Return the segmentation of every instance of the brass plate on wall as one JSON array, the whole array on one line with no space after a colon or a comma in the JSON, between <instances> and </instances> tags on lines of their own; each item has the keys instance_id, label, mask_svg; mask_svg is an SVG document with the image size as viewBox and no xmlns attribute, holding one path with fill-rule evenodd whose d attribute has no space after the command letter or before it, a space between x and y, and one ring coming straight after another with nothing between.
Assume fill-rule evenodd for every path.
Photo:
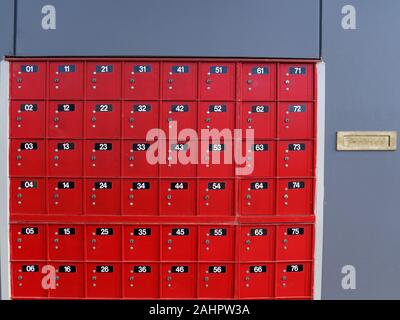
<instances>
[{"instance_id":1,"label":"brass plate on wall","mask_svg":"<svg viewBox=\"0 0 400 320\"><path fill-rule=\"evenodd\" d=\"M340 151L392 151L397 149L397 131L338 131L337 134L337 150Z\"/></svg>"}]
</instances>

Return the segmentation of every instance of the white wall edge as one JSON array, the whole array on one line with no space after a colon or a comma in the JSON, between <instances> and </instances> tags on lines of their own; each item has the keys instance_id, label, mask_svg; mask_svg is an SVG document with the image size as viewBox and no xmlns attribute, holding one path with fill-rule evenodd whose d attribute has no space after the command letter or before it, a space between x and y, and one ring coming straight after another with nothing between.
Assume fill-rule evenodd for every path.
<instances>
[{"instance_id":1,"label":"white wall edge","mask_svg":"<svg viewBox=\"0 0 400 320\"><path fill-rule=\"evenodd\" d=\"M316 182L315 205L316 203L315 212L316 220L314 241L315 245L314 250L314 300L321 300L322 294L322 276L323 254L323 227L324 219L323 221L324 205L324 177L325 149L324 151L325 143L325 63L322 61L317 64L317 142Z\"/></svg>"},{"instance_id":2,"label":"white wall edge","mask_svg":"<svg viewBox=\"0 0 400 320\"><path fill-rule=\"evenodd\" d=\"M0 62L0 110L2 110L2 115L0 118L0 268L1 290L1 298L4 300L9 300L11 296L10 292L11 288L10 283L10 263L9 240L9 190L8 167L8 154L9 120L9 62L4 60Z\"/></svg>"}]
</instances>

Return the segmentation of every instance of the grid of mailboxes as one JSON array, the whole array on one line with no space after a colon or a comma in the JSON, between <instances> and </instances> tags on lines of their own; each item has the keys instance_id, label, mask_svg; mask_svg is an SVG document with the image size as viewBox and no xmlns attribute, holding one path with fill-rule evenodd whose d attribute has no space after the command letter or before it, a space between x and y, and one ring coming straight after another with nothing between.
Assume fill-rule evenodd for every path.
<instances>
[{"instance_id":1,"label":"grid of mailboxes","mask_svg":"<svg viewBox=\"0 0 400 320\"><path fill-rule=\"evenodd\" d=\"M173 59L50 59L15 59L10 62L9 149L11 294L13 298L134 298L307 299L312 297L313 277L316 88L316 64L310 61ZM212 138L202 133L215 129Z\"/></svg>"}]
</instances>

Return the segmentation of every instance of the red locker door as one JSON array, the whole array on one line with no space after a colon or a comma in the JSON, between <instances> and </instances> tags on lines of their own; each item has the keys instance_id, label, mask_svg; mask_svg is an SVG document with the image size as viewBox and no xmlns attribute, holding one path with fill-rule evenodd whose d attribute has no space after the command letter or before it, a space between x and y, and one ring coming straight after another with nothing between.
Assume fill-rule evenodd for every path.
<instances>
[{"instance_id":1,"label":"red locker door","mask_svg":"<svg viewBox=\"0 0 400 320\"><path fill-rule=\"evenodd\" d=\"M117 263L88 263L86 267L86 290L87 298L117 299L122 297L121 265Z\"/></svg>"},{"instance_id":2,"label":"red locker door","mask_svg":"<svg viewBox=\"0 0 400 320\"><path fill-rule=\"evenodd\" d=\"M197 97L197 63L184 62L180 62L166 62L162 64L162 100L195 100Z\"/></svg>"},{"instance_id":3,"label":"red locker door","mask_svg":"<svg viewBox=\"0 0 400 320\"><path fill-rule=\"evenodd\" d=\"M272 102L242 102L239 106L240 110L241 128L244 130L254 130L254 139L270 139L276 137L276 103ZM246 132L242 132L243 136L245 137Z\"/></svg>"},{"instance_id":4,"label":"red locker door","mask_svg":"<svg viewBox=\"0 0 400 320\"><path fill-rule=\"evenodd\" d=\"M41 273L43 267L46 263L38 262L27 261L25 262L15 262L11 264L12 273L11 286L11 296L14 298L48 298L48 290L42 287L42 280L45 275Z\"/></svg>"},{"instance_id":5,"label":"red locker door","mask_svg":"<svg viewBox=\"0 0 400 320\"><path fill-rule=\"evenodd\" d=\"M46 242L46 230L45 225L29 224L11 224L10 227L10 234L11 260L22 260L26 261L43 260L47 259Z\"/></svg>"},{"instance_id":6,"label":"red locker door","mask_svg":"<svg viewBox=\"0 0 400 320\"><path fill-rule=\"evenodd\" d=\"M46 132L46 128L45 124L46 114L45 103L42 101L11 101L10 104L9 125L10 129L9 136L11 138L45 138Z\"/></svg>"},{"instance_id":7,"label":"red locker door","mask_svg":"<svg viewBox=\"0 0 400 320\"><path fill-rule=\"evenodd\" d=\"M96 139L102 138L115 139L119 139L121 136L121 103L117 101L88 101L85 105L85 137L89 139L91 138Z\"/></svg>"},{"instance_id":8,"label":"red locker door","mask_svg":"<svg viewBox=\"0 0 400 320\"><path fill-rule=\"evenodd\" d=\"M223 140L225 141L204 141L204 139L199 147L201 151L200 158L200 163L198 166L198 177L232 177L235 175L235 171L233 149L233 141Z\"/></svg>"},{"instance_id":9,"label":"red locker door","mask_svg":"<svg viewBox=\"0 0 400 320\"><path fill-rule=\"evenodd\" d=\"M227 129L232 131L235 126L235 103L231 102L215 103L217 102L199 102L199 117L198 115L199 122L199 135L201 134L201 130L207 130L216 129L220 131Z\"/></svg>"},{"instance_id":10,"label":"red locker door","mask_svg":"<svg viewBox=\"0 0 400 320\"><path fill-rule=\"evenodd\" d=\"M127 101L123 102L122 115L122 137L125 139L146 139L146 136L150 130L156 130L158 133L159 123L159 102L155 101L142 101Z\"/></svg>"},{"instance_id":11,"label":"red locker door","mask_svg":"<svg viewBox=\"0 0 400 320\"><path fill-rule=\"evenodd\" d=\"M274 205L275 199L275 181L272 179L262 179L256 180L244 179L239 181L239 214L244 215L270 215L275 213L275 209Z\"/></svg>"},{"instance_id":12,"label":"red locker door","mask_svg":"<svg viewBox=\"0 0 400 320\"><path fill-rule=\"evenodd\" d=\"M277 263L276 268L276 290L275 288L277 298L302 298L311 296L311 264L308 262L301 262L291 263L284 262L280 263Z\"/></svg>"},{"instance_id":13,"label":"red locker door","mask_svg":"<svg viewBox=\"0 0 400 320\"><path fill-rule=\"evenodd\" d=\"M46 89L45 91L46 85L45 81L46 79L46 66L44 62L28 61L24 62L11 62L11 78L10 91L11 99L45 99Z\"/></svg>"},{"instance_id":14,"label":"red locker door","mask_svg":"<svg viewBox=\"0 0 400 320\"><path fill-rule=\"evenodd\" d=\"M252 173L249 172L248 176L255 177L275 177L276 157L276 146L274 141L254 141L254 143L247 147L248 142L243 142L242 147L246 152L246 161L250 172L252 168Z\"/></svg>"},{"instance_id":15,"label":"red locker door","mask_svg":"<svg viewBox=\"0 0 400 320\"><path fill-rule=\"evenodd\" d=\"M274 261L275 257L275 227L270 225L242 225L240 228L240 242L239 251L240 261Z\"/></svg>"},{"instance_id":16,"label":"red locker door","mask_svg":"<svg viewBox=\"0 0 400 320\"><path fill-rule=\"evenodd\" d=\"M200 81L199 87L201 100L210 100L227 101L235 99L235 63L230 63L213 62L211 63L200 63L200 73L199 77Z\"/></svg>"},{"instance_id":17,"label":"red locker door","mask_svg":"<svg viewBox=\"0 0 400 320\"><path fill-rule=\"evenodd\" d=\"M270 299L274 297L274 263L266 263L252 264L246 263L248 264L239 264L239 298L244 299Z\"/></svg>"},{"instance_id":18,"label":"red locker door","mask_svg":"<svg viewBox=\"0 0 400 320\"><path fill-rule=\"evenodd\" d=\"M161 103L161 110L160 127L168 138L170 130L172 134L174 128L176 128L178 134L182 130L186 129L190 129L197 130L197 120L198 116L197 111L197 103L189 101L171 101L165 102L165 101Z\"/></svg>"},{"instance_id":19,"label":"red locker door","mask_svg":"<svg viewBox=\"0 0 400 320\"><path fill-rule=\"evenodd\" d=\"M67 224L63 225L49 225L48 243L49 255L49 260L66 261L78 261L84 259L84 231L83 226L77 225L72 225Z\"/></svg>"},{"instance_id":20,"label":"red locker door","mask_svg":"<svg viewBox=\"0 0 400 320\"><path fill-rule=\"evenodd\" d=\"M49 67L49 93L50 99L58 100L69 99L75 99L79 100L83 98L83 90L84 64L81 62L67 62L50 62Z\"/></svg>"},{"instance_id":21,"label":"red locker door","mask_svg":"<svg viewBox=\"0 0 400 320\"><path fill-rule=\"evenodd\" d=\"M122 241L121 230L119 226L90 225L86 227L86 251L87 259L93 261L117 261L121 259L121 243Z\"/></svg>"},{"instance_id":22,"label":"red locker door","mask_svg":"<svg viewBox=\"0 0 400 320\"><path fill-rule=\"evenodd\" d=\"M10 214L46 214L46 184L44 178L10 178Z\"/></svg>"},{"instance_id":23,"label":"red locker door","mask_svg":"<svg viewBox=\"0 0 400 320\"><path fill-rule=\"evenodd\" d=\"M315 175L313 166L314 162L313 161L314 156L313 151L313 141L279 141L278 144L278 163L277 161L278 168L277 172L278 176L283 177L311 177Z\"/></svg>"},{"instance_id":24,"label":"red locker door","mask_svg":"<svg viewBox=\"0 0 400 320\"><path fill-rule=\"evenodd\" d=\"M156 263L152 263L144 262L142 263L129 263L124 265L123 278L123 282L124 298L141 299L154 299L159 298L159 287L160 283L159 278L159 265Z\"/></svg>"},{"instance_id":25,"label":"red locker door","mask_svg":"<svg viewBox=\"0 0 400 320\"><path fill-rule=\"evenodd\" d=\"M120 140L85 140L84 159L84 172L86 176L93 177L120 177Z\"/></svg>"},{"instance_id":26,"label":"red locker door","mask_svg":"<svg viewBox=\"0 0 400 320\"><path fill-rule=\"evenodd\" d=\"M123 85L124 93L123 92L124 99L139 100L159 100L159 62L140 61L134 62L128 62L124 63L123 69L124 75L124 81Z\"/></svg>"},{"instance_id":27,"label":"red locker door","mask_svg":"<svg viewBox=\"0 0 400 320\"><path fill-rule=\"evenodd\" d=\"M243 63L242 66L241 82L241 86L242 100L247 101L272 101L276 99L276 64L268 63Z\"/></svg>"},{"instance_id":28,"label":"red locker door","mask_svg":"<svg viewBox=\"0 0 400 320\"><path fill-rule=\"evenodd\" d=\"M120 215L121 196L120 192L121 188L119 179L85 179L84 186L85 194L85 213L89 215Z\"/></svg>"},{"instance_id":29,"label":"red locker door","mask_svg":"<svg viewBox=\"0 0 400 320\"><path fill-rule=\"evenodd\" d=\"M65 101L48 101L47 125L48 137L51 138L83 138L83 103L78 101L71 102Z\"/></svg>"},{"instance_id":30,"label":"red locker door","mask_svg":"<svg viewBox=\"0 0 400 320\"><path fill-rule=\"evenodd\" d=\"M83 183L81 179L71 179L49 178L47 181L47 210L49 214L57 214L80 215L83 213L83 208L82 204L83 200Z\"/></svg>"},{"instance_id":31,"label":"red locker door","mask_svg":"<svg viewBox=\"0 0 400 320\"><path fill-rule=\"evenodd\" d=\"M160 177L196 177L197 161L197 149L198 141L166 141L168 150L167 155L166 164L160 164Z\"/></svg>"},{"instance_id":32,"label":"red locker door","mask_svg":"<svg viewBox=\"0 0 400 320\"><path fill-rule=\"evenodd\" d=\"M179 225L169 225L167 226L162 226L161 233L161 259L164 261L192 261L196 260L197 256L197 226Z\"/></svg>"},{"instance_id":33,"label":"red locker door","mask_svg":"<svg viewBox=\"0 0 400 320\"><path fill-rule=\"evenodd\" d=\"M150 159L151 152L150 148L152 147L152 142L145 140L123 140L122 143L123 152L122 165L122 175L125 177L158 177L158 164L156 161L158 156L157 152L154 156L155 159Z\"/></svg>"},{"instance_id":34,"label":"red locker door","mask_svg":"<svg viewBox=\"0 0 400 320\"><path fill-rule=\"evenodd\" d=\"M166 179L160 180L160 189L159 193L160 205L160 215L196 215L196 180L182 178L173 180L171 179Z\"/></svg>"},{"instance_id":35,"label":"red locker door","mask_svg":"<svg viewBox=\"0 0 400 320\"><path fill-rule=\"evenodd\" d=\"M282 102L278 104L278 137L286 139L312 139L314 136L314 107L313 103L309 102Z\"/></svg>"},{"instance_id":36,"label":"red locker door","mask_svg":"<svg viewBox=\"0 0 400 320\"><path fill-rule=\"evenodd\" d=\"M197 294L196 289L196 265L192 263L181 263L177 262L175 263L170 263L162 264L161 269L161 298L187 299L191 299L195 298Z\"/></svg>"},{"instance_id":37,"label":"red locker door","mask_svg":"<svg viewBox=\"0 0 400 320\"><path fill-rule=\"evenodd\" d=\"M199 261L233 261L235 252L235 230L234 226L224 225L216 225L212 226L199 226Z\"/></svg>"},{"instance_id":38,"label":"red locker door","mask_svg":"<svg viewBox=\"0 0 400 320\"><path fill-rule=\"evenodd\" d=\"M160 233L159 226L155 225L136 225L132 226L123 226L124 248L124 257L125 261L158 261L160 252Z\"/></svg>"},{"instance_id":39,"label":"red locker door","mask_svg":"<svg viewBox=\"0 0 400 320\"><path fill-rule=\"evenodd\" d=\"M10 140L9 159L10 162L9 166L9 170L10 176L34 177L41 176L45 176L46 168L46 146L44 140L37 140L31 139L27 140L13 139Z\"/></svg>"},{"instance_id":40,"label":"red locker door","mask_svg":"<svg viewBox=\"0 0 400 320\"><path fill-rule=\"evenodd\" d=\"M234 287L235 281L234 264L204 263L200 263L198 271L198 297L208 299L234 299Z\"/></svg>"},{"instance_id":41,"label":"red locker door","mask_svg":"<svg viewBox=\"0 0 400 320\"><path fill-rule=\"evenodd\" d=\"M279 64L279 82L278 86L279 94L279 99L285 101L308 101L314 98L314 64L305 64L301 63L299 64L287 63L285 64Z\"/></svg>"},{"instance_id":42,"label":"red locker door","mask_svg":"<svg viewBox=\"0 0 400 320\"><path fill-rule=\"evenodd\" d=\"M61 177L81 177L83 173L83 148L82 141L78 140L48 140L47 153L48 162L47 165L47 172L48 176Z\"/></svg>"},{"instance_id":43,"label":"red locker door","mask_svg":"<svg viewBox=\"0 0 400 320\"><path fill-rule=\"evenodd\" d=\"M291 225L285 225L277 226L277 235L276 258L279 261L307 260L312 260L313 238L313 230L311 225L294 224L296 225L289 224Z\"/></svg>"},{"instance_id":44,"label":"red locker door","mask_svg":"<svg viewBox=\"0 0 400 320\"><path fill-rule=\"evenodd\" d=\"M279 215L308 215L313 214L313 179L278 179L277 182L277 199L276 197L277 213Z\"/></svg>"},{"instance_id":45,"label":"red locker door","mask_svg":"<svg viewBox=\"0 0 400 320\"><path fill-rule=\"evenodd\" d=\"M158 179L150 179L144 178L142 179L122 179L122 215L158 215Z\"/></svg>"},{"instance_id":46,"label":"red locker door","mask_svg":"<svg viewBox=\"0 0 400 320\"><path fill-rule=\"evenodd\" d=\"M233 179L198 179L198 199L197 203L199 212L199 215L231 216L234 215L235 189L235 184Z\"/></svg>"},{"instance_id":47,"label":"red locker door","mask_svg":"<svg viewBox=\"0 0 400 320\"><path fill-rule=\"evenodd\" d=\"M111 62L99 61L97 62L87 62L86 79L86 98L91 100L104 99L121 99L121 62Z\"/></svg>"},{"instance_id":48,"label":"red locker door","mask_svg":"<svg viewBox=\"0 0 400 320\"><path fill-rule=\"evenodd\" d=\"M83 263L69 262L59 262L55 263L50 263L55 267L56 271L56 289L49 289L50 297L55 298L68 298L73 299L84 298L85 294L85 281L84 283L85 276L84 267Z\"/></svg>"}]
</instances>

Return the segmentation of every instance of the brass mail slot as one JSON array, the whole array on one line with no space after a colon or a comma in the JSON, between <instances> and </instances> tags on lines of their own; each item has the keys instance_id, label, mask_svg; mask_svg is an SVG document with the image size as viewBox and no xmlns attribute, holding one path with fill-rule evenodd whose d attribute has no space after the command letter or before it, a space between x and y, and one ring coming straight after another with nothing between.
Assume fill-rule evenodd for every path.
<instances>
[{"instance_id":1,"label":"brass mail slot","mask_svg":"<svg viewBox=\"0 0 400 320\"><path fill-rule=\"evenodd\" d=\"M397 131L338 131L337 134L337 150L342 151L392 151L397 149Z\"/></svg>"}]
</instances>

